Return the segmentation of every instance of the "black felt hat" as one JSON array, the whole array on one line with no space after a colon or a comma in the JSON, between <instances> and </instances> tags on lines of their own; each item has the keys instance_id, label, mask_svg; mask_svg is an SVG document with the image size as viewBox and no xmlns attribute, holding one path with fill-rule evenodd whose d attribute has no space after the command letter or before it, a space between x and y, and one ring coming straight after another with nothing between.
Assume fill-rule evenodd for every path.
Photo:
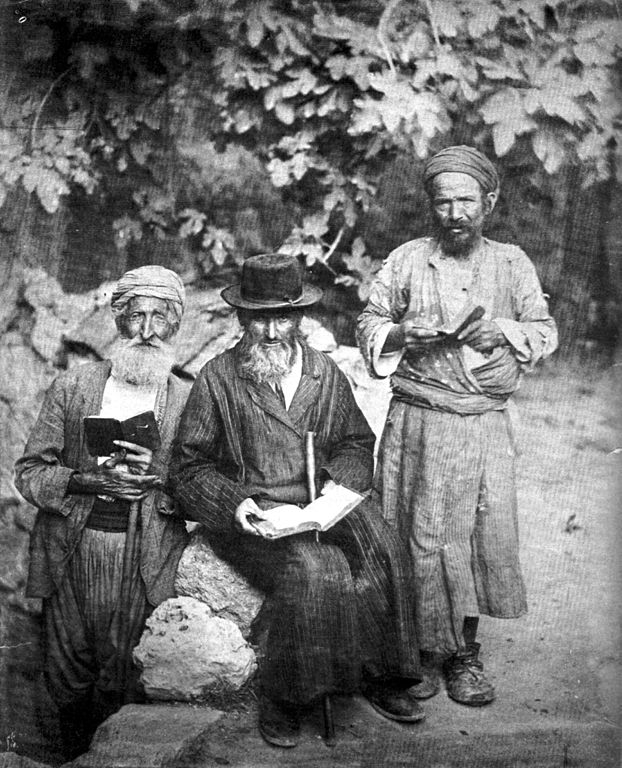
<instances>
[{"instance_id":1,"label":"black felt hat","mask_svg":"<svg viewBox=\"0 0 622 768\"><path fill-rule=\"evenodd\" d=\"M309 306L319 301L322 296L321 289L304 284L302 270L296 258L285 254L275 253L249 257L242 265L241 283L226 288L220 293L224 300L234 307L249 310L294 309Z\"/></svg>"}]
</instances>

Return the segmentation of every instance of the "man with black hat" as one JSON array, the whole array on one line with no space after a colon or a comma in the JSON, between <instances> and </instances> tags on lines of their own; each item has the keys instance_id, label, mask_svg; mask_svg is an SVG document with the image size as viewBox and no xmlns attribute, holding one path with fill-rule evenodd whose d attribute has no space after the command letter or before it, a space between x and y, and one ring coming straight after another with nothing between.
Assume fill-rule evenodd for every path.
<instances>
[{"instance_id":1,"label":"man with black hat","mask_svg":"<svg viewBox=\"0 0 622 768\"><path fill-rule=\"evenodd\" d=\"M498 200L499 182L496 169L484 154L469 146L451 146L434 155L426 164L423 177L436 230L434 235L405 243L390 254L371 289L369 302L358 322L358 340L373 377L392 376L393 397L381 443L372 496L409 548L414 572L418 638L424 667L424 681L410 692L424 699L439 689L436 661L444 657L448 695L459 703L476 706L492 702L495 689L484 674L476 638L479 614L515 618L526 612L525 591L518 556L517 519L514 460L515 448L510 417L510 396L518 387L522 373L556 349L557 333L532 263L520 248L483 238L483 225ZM467 326L453 331L463 317Z\"/></svg>"},{"instance_id":2,"label":"man with black hat","mask_svg":"<svg viewBox=\"0 0 622 768\"><path fill-rule=\"evenodd\" d=\"M299 333L304 309L319 301L321 290L304 284L298 260L278 253L247 258L243 266L241 284L224 289L223 298L236 309L245 334L238 344L204 365L193 387L179 429L171 472L173 488L186 516L203 524L216 551L232 562L267 595L257 628L266 632L265 654L260 662L259 729L268 744L290 748L298 743L301 713L330 693L353 693L361 688L375 709L388 718L404 722L418 722L424 713L406 690L420 678L412 612L409 606L408 559L394 533L365 501L317 539L312 532L270 540L262 536L254 522L276 505L287 503L304 508L309 499L304 435L313 431L315 468L311 481L319 495L338 483L363 494L372 481L374 436L354 399L347 379L328 356L309 347Z\"/></svg>"}]
</instances>

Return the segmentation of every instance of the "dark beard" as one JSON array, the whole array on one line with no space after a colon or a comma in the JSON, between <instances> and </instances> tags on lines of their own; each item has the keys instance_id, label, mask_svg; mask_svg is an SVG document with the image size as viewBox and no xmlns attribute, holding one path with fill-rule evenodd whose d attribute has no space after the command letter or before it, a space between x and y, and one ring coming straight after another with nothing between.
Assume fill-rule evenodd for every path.
<instances>
[{"instance_id":1,"label":"dark beard","mask_svg":"<svg viewBox=\"0 0 622 768\"><path fill-rule=\"evenodd\" d=\"M272 384L279 383L292 369L298 353L297 342L297 334L293 334L291 338L280 340L277 344L269 345L254 339L246 332L239 345L240 361L241 370L257 384L267 383Z\"/></svg>"},{"instance_id":2,"label":"dark beard","mask_svg":"<svg viewBox=\"0 0 622 768\"><path fill-rule=\"evenodd\" d=\"M136 343L132 340L121 339L115 346L110 355L112 366L111 373L113 377L136 386L151 386L163 383L168 377L174 363L174 353L172 347L165 342L161 342L157 345L148 345Z\"/></svg>"},{"instance_id":3,"label":"dark beard","mask_svg":"<svg viewBox=\"0 0 622 768\"><path fill-rule=\"evenodd\" d=\"M442 249L444 253L454 256L467 256L473 251L480 239L481 232L467 225L463 225L465 232L465 236L456 237L449 229L441 226L437 227L436 233Z\"/></svg>"}]
</instances>

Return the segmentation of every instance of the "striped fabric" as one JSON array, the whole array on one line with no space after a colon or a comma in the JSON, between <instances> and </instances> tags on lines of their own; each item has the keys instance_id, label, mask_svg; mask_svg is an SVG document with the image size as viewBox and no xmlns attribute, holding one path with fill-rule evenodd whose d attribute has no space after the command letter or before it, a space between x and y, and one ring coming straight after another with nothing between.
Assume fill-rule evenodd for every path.
<instances>
[{"instance_id":1,"label":"striped fabric","mask_svg":"<svg viewBox=\"0 0 622 768\"><path fill-rule=\"evenodd\" d=\"M262 689L273 699L294 704L308 703L325 693L355 691L363 671L371 677L419 678L419 664L410 596L408 556L378 510L365 502L316 541L312 533L271 541L235 532L232 525L234 510L243 499L252 495L262 507L281 502L304 503L307 499L304 447L305 431L316 432L316 484L319 489L327 477L361 492L371 485L374 436L356 404L346 378L328 357L304 345L301 382L287 411L269 385L258 386L239 375L235 348L207 363L194 384L180 426L171 472L172 483L186 515L204 524L216 552L231 562L268 596L255 630L268 638L260 671Z\"/></svg>"},{"instance_id":2,"label":"striped fabric","mask_svg":"<svg viewBox=\"0 0 622 768\"><path fill-rule=\"evenodd\" d=\"M464 617L483 613L497 617L518 617L527 611L524 586L518 556L518 532L514 472L514 446L507 412L491 411L481 415L461 416L413 406L394 400L391 405L382 439L372 497L382 506L386 518L408 545L414 570L417 634L421 650L452 652L463 645L462 628Z\"/></svg>"},{"instance_id":3,"label":"striped fabric","mask_svg":"<svg viewBox=\"0 0 622 768\"><path fill-rule=\"evenodd\" d=\"M118 708L118 683L117 666L119 654L128 655L139 641L146 619L152 610L147 601L144 584L139 573L139 558L134 558L130 589L131 603L127 624L121 628L119 610L126 533L110 533L85 528L67 570L66 577L57 591L43 602L43 615L45 639L45 672L49 691L60 708L75 701L85 701L85 710L94 699L96 707L113 710ZM141 692L138 682L138 672L134 669L133 679L129 682L130 699L140 700ZM121 642L129 636L129 647L121 648Z\"/></svg>"}]
</instances>

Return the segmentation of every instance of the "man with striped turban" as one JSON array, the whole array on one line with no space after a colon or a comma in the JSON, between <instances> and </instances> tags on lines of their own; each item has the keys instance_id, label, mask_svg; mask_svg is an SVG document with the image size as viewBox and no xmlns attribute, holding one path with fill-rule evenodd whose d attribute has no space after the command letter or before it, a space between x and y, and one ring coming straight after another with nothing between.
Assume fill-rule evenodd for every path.
<instances>
[{"instance_id":1,"label":"man with striped turban","mask_svg":"<svg viewBox=\"0 0 622 768\"><path fill-rule=\"evenodd\" d=\"M435 227L434 235L409 241L390 253L371 290L369 301L358 321L358 340L373 377L392 376L392 399L380 447L373 492L387 517L409 547L414 574L418 641L424 666L424 681L410 691L421 699L435 694L439 687L438 661L443 658L448 695L459 703L478 706L493 701L494 688L483 672L476 635L479 614L515 618L526 612L525 590L518 557L515 451L510 415L510 396L518 387L522 373L555 350L558 336L532 262L519 247L483 238L483 226L498 200L499 180L495 167L482 152L468 146L452 146L437 153L425 164L424 179Z\"/></svg>"},{"instance_id":2,"label":"man with striped turban","mask_svg":"<svg viewBox=\"0 0 622 768\"><path fill-rule=\"evenodd\" d=\"M79 366L60 375L48 391L22 457L16 464L16 485L25 498L39 509L31 540L28 596L43 598L45 682L58 709L65 756L69 761L86 749L96 726L127 701L140 701L142 694L130 656L142 633L145 620L157 604L174 595L173 585L177 564L186 543L185 525L164 489L173 438L190 388L171 371L174 357L172 343L181 321L185 300L184 286L177 274L160 266L145 266L123 274L112 296L111 307L120 338L108 360ZM84 418L91 416L111 417L122 421L148 411L153 411L160 436L160 446L151 450L132 442L116 441L117 450L110 458L90 456L84 433ZM127 529L131 502L140 502L135 536Z\"/></svg>"}]
</instances>

